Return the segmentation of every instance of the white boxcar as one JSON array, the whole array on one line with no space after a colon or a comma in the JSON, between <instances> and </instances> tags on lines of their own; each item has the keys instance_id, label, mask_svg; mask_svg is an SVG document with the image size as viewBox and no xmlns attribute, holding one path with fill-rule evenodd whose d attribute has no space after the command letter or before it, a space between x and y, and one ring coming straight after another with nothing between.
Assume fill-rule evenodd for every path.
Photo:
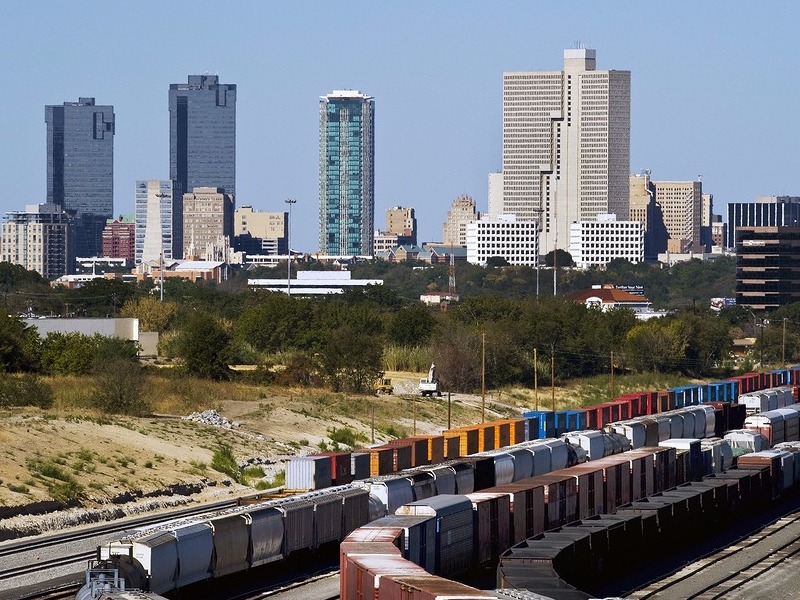
<instances>
[{"instance_id":1,"label":"white boxcar","mask_svg":"<svg viewBox=\"0 0 800 600\"><path fill-rule=\"evenodd\" d=\"M754 393L740 395L737 400L737 404L745 404L747 415L765 412L770 410L769 402L770 396L763 392L752 392ZM774 398L777 399L777 394Z\"/></svg>"},{"instance_id":2,"label":"white boxcar","mask_svg":"<svg viewBox=\"0 0 800 600\"><path fill-rule=\"evenodd\" d=\"M767 438L759 432L752 429L739 429L725 432L724 439L728 441L732 448L736 448L744 450L748 452L759 452L769 448L769 442Z\"/></svg>"},{"instance_id":3,"label":"white boxcar","mask_svg":"<svg viewBox=\"0 0 800 600\"><path fill-rule=\"evenodd\" d=\"M733 452L729 441L724 439L717 438L701 439L701 448L712 448L712 473L721 473L733 467Z\"/></svg>"},{"instance_id":4,"label":"white boxcar","mask_svg":"<svg viewBox=\"0 0 800 600\"><path fill-rule=\"evenodd\" d=\"M766 436L771 446L772 445L786 441L784 435L785 431L784 424L784 415L776 411L768 411L759 414L751 415L745 418L744 425L745 428L752 429Z\"/></svg>"},{"instance_id":5,"label":"white boxcar","mask_svg":"<svg viewBox=\"0 0 800 600\"><path fill-rule=\"evenodd\" d=\"M178 568L178 554L176 538L170 533L165 531L158 531L145 534L133 540L133 557L141 563L150 576L149 590L158 594L174 589Z\"/></svg>"},{"instance_id":6,"label":"white boxcar","mask_svg":"<svg viewBox=\"0 0 800 600\"><path fill-rule=\"evenodd\" d=\"M569 443L584 449L589 460L597 460L601 458L605 455L605 437L602 432L593 430L579 431L567 433L561 437Z\"/></svg>"},{"instance_id":7,"label":"white boxcar","mask_svg":"<svg viewBox=\"0 0 800 600\"><path fill-rule=\"evenodd\" d=\"M288 464L286 472L286 488L294 490L313 490L331 487L332 483L332 462L330 456L307 456L293 458Z\"/></svg>"},{"instance_id":8,"label":"white boxcar","mask_svg":"<svg viewBox=\"0 0 800 600\"><path fill-rule=\"evenodd\" d=\"M646 444L646 428L644 423L640 421L622 421L613 423L606 426L612 432L617 433L627 438L630 442L633 449L644 447Z\"/></svg>"}]
</instances>

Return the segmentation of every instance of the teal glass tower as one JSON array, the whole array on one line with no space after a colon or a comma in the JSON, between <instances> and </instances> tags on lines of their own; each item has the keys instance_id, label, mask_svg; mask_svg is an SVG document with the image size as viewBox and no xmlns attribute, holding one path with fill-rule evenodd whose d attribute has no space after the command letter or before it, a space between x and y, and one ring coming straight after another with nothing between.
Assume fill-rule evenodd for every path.
<instances>
[{"instance_id":1,"label":"teal glass tower","mask_svg":"<svg viewBox=\"0 0 800 600\"><path fill-rule=\"evenodd\" d=\"M327 255L342 256L366 256L372 254L374 230L374 98L353 90L338 90L320 98L320 252Z\"/></svg>"}]
</instances>

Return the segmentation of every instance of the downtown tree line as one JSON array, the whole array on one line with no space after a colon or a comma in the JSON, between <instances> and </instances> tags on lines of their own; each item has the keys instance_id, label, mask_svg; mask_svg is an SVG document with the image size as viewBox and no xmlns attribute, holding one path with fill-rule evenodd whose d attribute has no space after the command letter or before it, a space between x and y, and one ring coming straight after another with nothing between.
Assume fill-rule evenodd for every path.
<instances>
[{"instance_id":1,"label":"downtown tree line","mask_svg":"<svg viewBox=\"0 0 800 600\"><path fill-rule=\"evenodd\" d=\"M435 361L445 390L474 391L481 386L481 370L485 364L486 385L492 388L533 383L535 351L539 382L549 384L551 368L557 382L607 373L674 372L691 377L717 377L754 365L732 361L733 339L756 337L756 357L771 365L793 360L800 352L800 305L787 306L769 315L769 322L739 306L714 313L708 308L710 297L732 296L734 266L729 258L710 263L694 262L667 269L613 262L606 270L558 271L558 296L552 296L552 269L535 270L528 267L458 265L457 278L462 301L450 305L446 311L424 306L416 299L423 291L448 289L448 267L374 262L355 266L354 278L384 278L384 286L369 286L334 297L304 298L247 289L246 278L282 276L284 267L241 272L220 285L169 279L164 282L163 297L152 281L135 284L101 278L75 290L53 288L35 273L0 262L0 288L6 308L0 320L0 362L3 372L70 376L93 375L97 382L96 406L108 406L119 395L130 398L128 413L138 411L134 392L143 376L133 343L94 336L52 334L41 340L19 315L108 317L138 317L141 331L159 331L159 358L177 366L172 371L220 381L235 378L296 386L323 386L334 390L368 392L377 376L385 370L425 371ZM670 309L669 316L639 322L630 310L599 311L568 300L562 295L596 283L640 284L656 308ZM20 392L0 390L0 407ZM230 365L253 365L254 369L244 372L233 371Z\"/></svg>"}]
</instances>

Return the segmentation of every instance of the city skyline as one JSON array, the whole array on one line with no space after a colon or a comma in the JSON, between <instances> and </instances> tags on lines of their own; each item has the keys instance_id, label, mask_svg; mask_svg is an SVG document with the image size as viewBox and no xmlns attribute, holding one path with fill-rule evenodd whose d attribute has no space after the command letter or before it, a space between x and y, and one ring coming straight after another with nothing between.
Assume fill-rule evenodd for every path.
<instances>
[{"instance_id":1,"label":"city skyline","mask_svg":"<svg viewBox=\"0 0 800 600\"><path fill-rule=\"evenodd\" d=\"M631 172L651 168L653 179L687 181L703 176L703 190L715 195L715 212L725 215L728 202L747 202L764 195L797 195L792 144L798 128L790 103L800 83L780 74L796 64L791 26L800 9L792 5L764 11L744 3L672 3L667 6L622 2L599 6L589 3L529 4L457 2L364 5L359 11L342 13L322 3L218 6L206 2L122 5L74 13L66 6L37 3L7 6L10 33L0 42L16 95L4 97L0 111L4 156L0 170L8 184L0 198L0 210L7 212L45 201L45 130L41 117L42 106L91 95L116 110L114 216L133 213L135 180L169 178L169 116L165 89L190 74L211 72L237 84L237 202L268 211L283 211L285 198L294 198L292 246L311 251L318 241L318 96L332 89L367 89L377 100L375 199L376 216L395 205L416 207L421 240L439 240L441 223L453 198L469 193L483 212L487 207L487 174L501 169L502 73L509 71L559 70L562 51L580 40L598 52L598 67L631 71ZM336 44L340 30L351 23L367 53ZM222 43L198 43L208 24L228 33Z\"/></svg>"}]
</instances>

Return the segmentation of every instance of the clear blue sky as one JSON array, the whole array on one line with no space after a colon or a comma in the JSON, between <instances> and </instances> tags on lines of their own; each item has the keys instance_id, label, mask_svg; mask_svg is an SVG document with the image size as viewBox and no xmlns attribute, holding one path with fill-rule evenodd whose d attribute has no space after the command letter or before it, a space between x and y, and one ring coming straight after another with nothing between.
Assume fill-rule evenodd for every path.
<instances>
[{"instance_id":1,"label":"clear blue sky","mask_svg":"<svg viewBox=\"0 0 800 600\"><path fill-rule=\"evenodd\" d=\"M321 2L85 1L80 2L0 0L3 28L0 38L0 72L6 81L0 100L0 213L45 201L46 145L44 106L88 96L115 107L115 213L132 213L134 180L169 177L167 88L193 74L215 72L223 83L237 83L237 205L251 204L258 210L283 211L285 198L294 197L292 247L309 251L316 250L318 225L318 98L334 89L353 88L376 97L376 226L382 227L388 206L415 206L422 240L441 240L441 226L452 200L463 192L474 197L482 210L487 205L487 174L501 168L502 73L513 70L561 70L563 49L578 43L597 49L597 68L632 71L631 170L651 169L654 180L703 178L704 191L715 195L715 213L726 215L725 203L773 194L800 195L797 177L798 102L800 85L797 33L800 4L792 2L692 1L647 2L441 1L437 0Z\"/></svg>"}]
</instances>

